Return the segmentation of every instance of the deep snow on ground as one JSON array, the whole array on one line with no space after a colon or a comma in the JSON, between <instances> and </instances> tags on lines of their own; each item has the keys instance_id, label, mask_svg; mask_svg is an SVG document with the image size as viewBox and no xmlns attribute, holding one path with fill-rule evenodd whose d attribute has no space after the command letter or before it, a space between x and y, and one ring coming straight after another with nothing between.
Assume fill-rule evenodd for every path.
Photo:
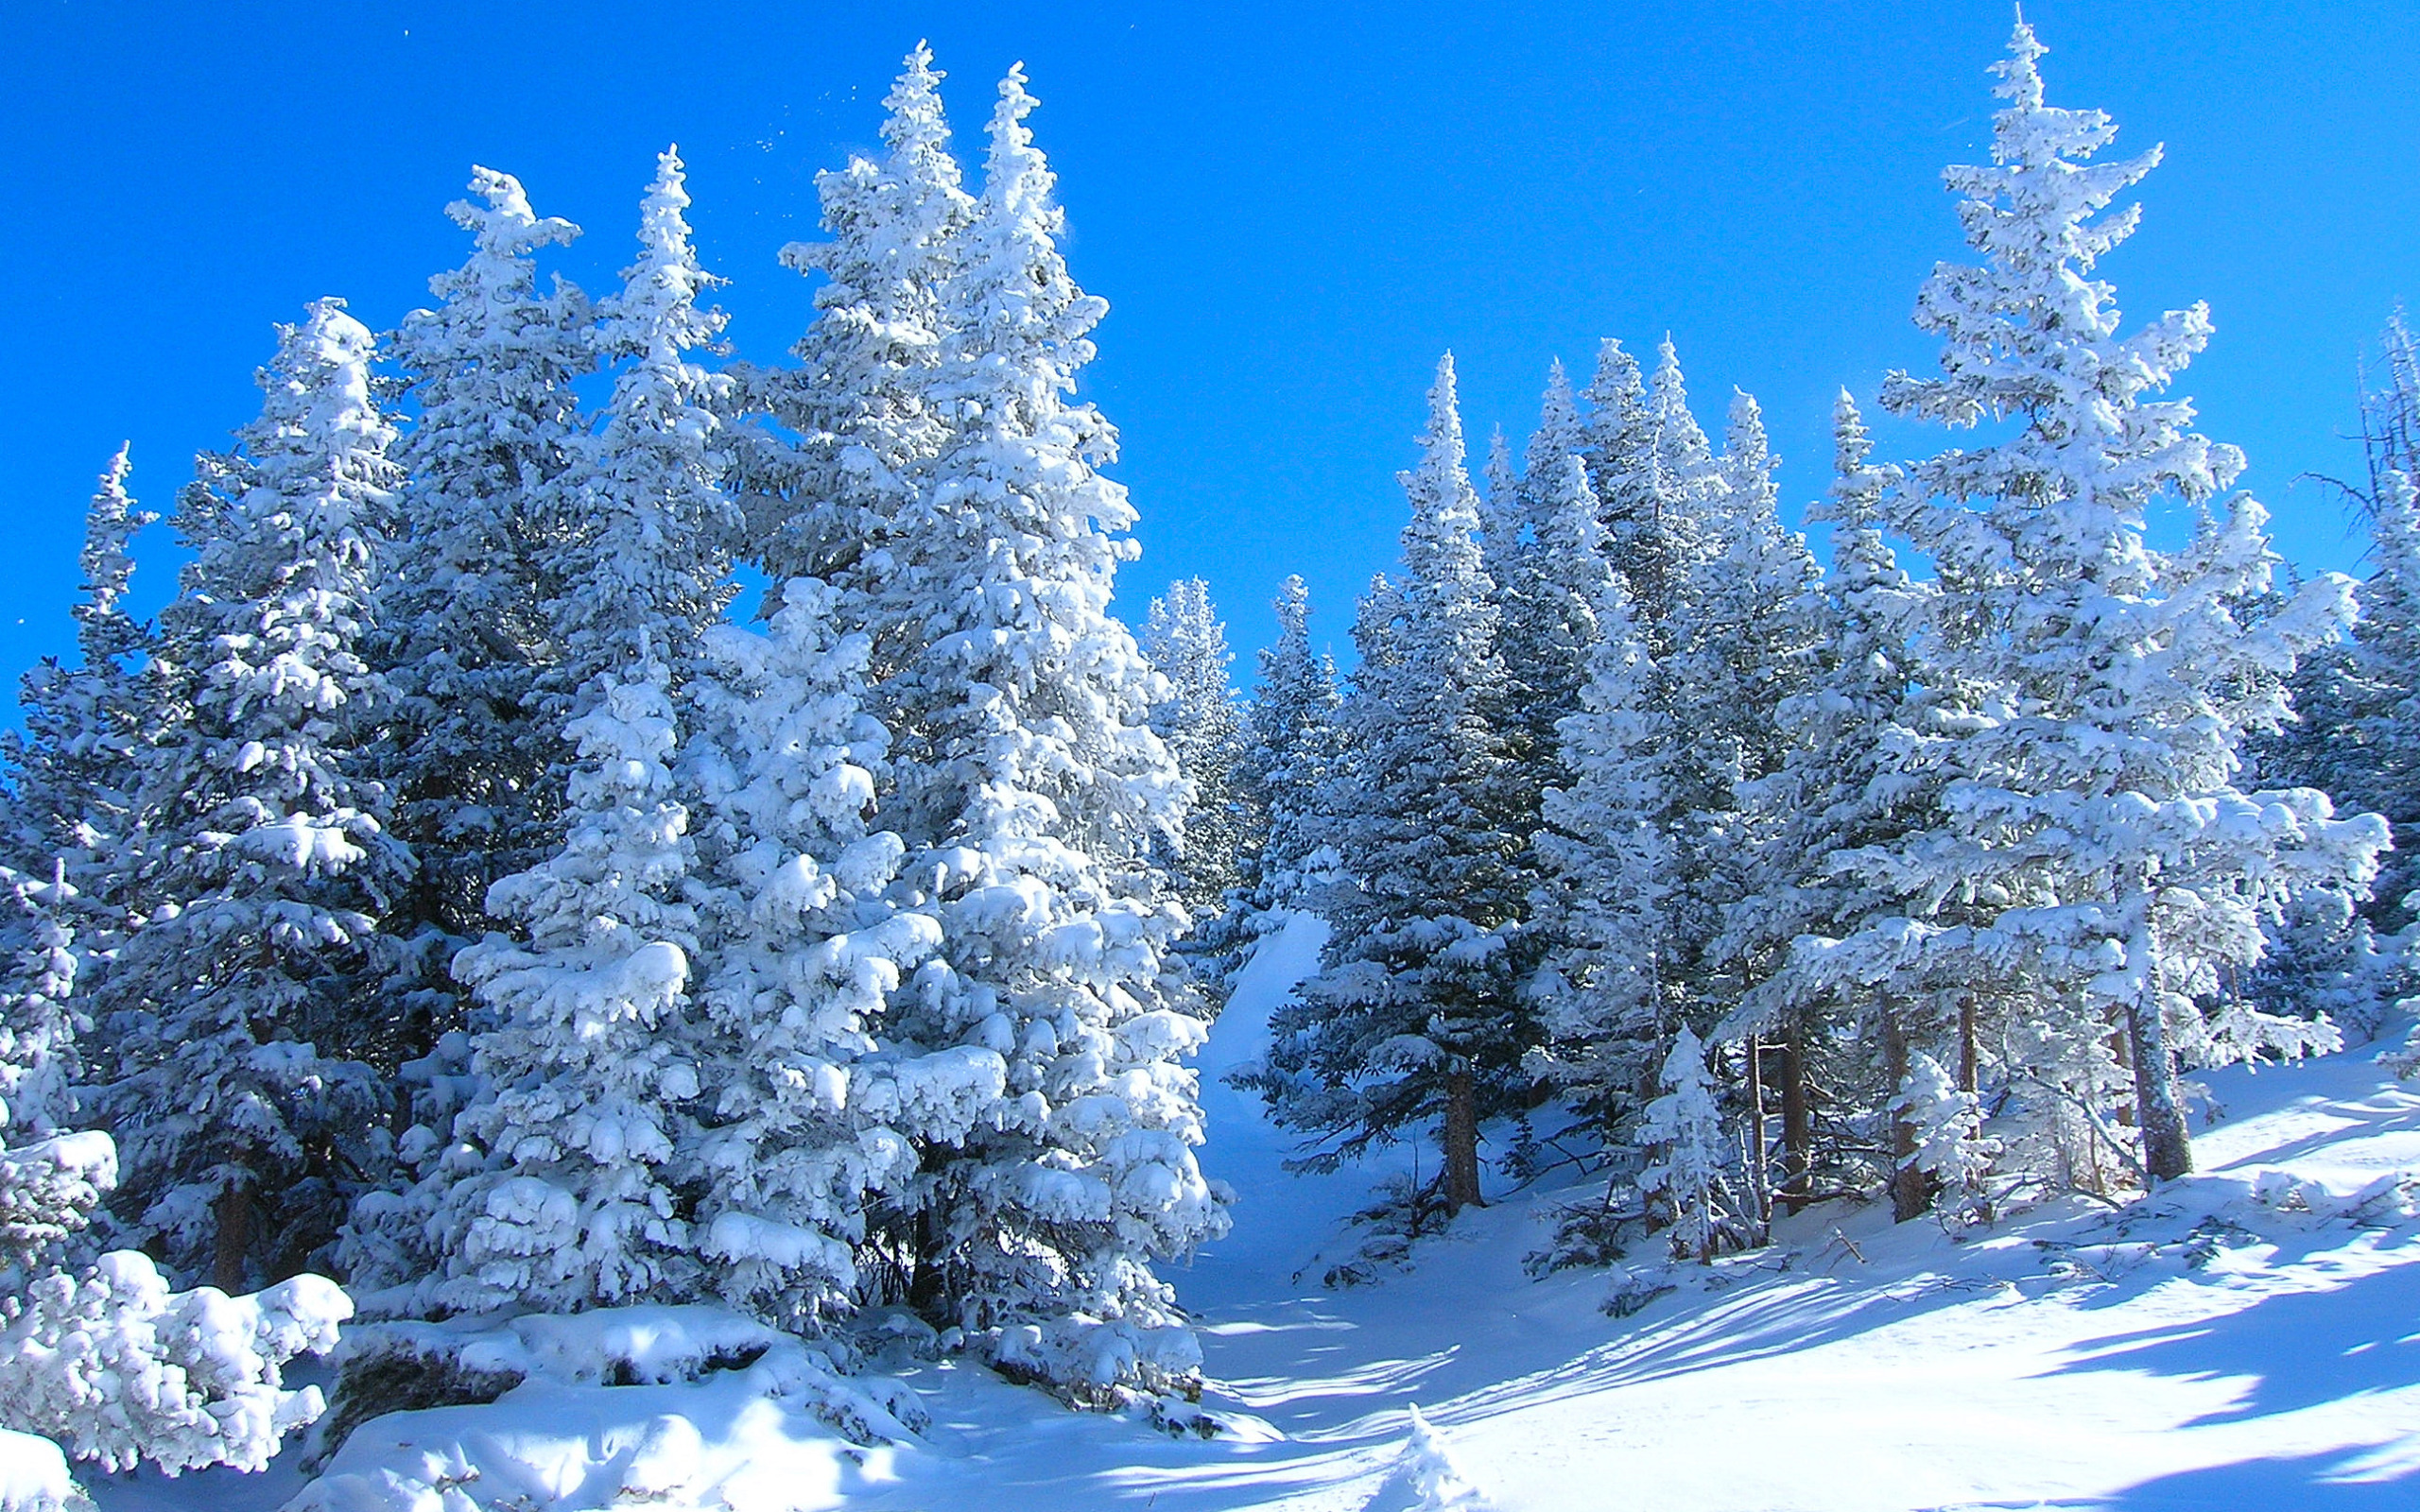
<instances>
[{"instance_id":1,"label":"deep snow on ground","mask_svg":"<svg viewBox=\"0 0 2420 1512\"><path fill-rule=\"evenodd\" d=\"M1603 1272L1528 1278L1521 1259L1541 1238L1546 1198L1515 1194L1418 1246L1414 1269L1339 1293L1320 1288L1314 1263L1379 1172L1297 1178L1278 1169L1289 1143L1219 1076L1258 1054L1270 1008L1316 959L1322 926L1305 918L1263 947L1214 1034L1202 1072L1214 1139L1204 1164L1240 1193L1235 1231L1173 1274L1202 1325L1212 1408L1232 1429L1211 1441L1168 1435L1136 1415L1074 1414L975 1365L907 1362L901 1373L932 1418L913 1442L856 1452L801 1412L739 1403L732 1371L687 1385L520 1389L492 1406L386 1418L337 1464L365 1475L356 1505L457 1512L497 1505L503 1486L376 1479L416 1454L466 1452L551 1467L524 1505L782 1508L1052 1512L1124 1507L1161 1512L1411 1512L1425 1508L1723 1512L2015 1507L2344 1512L2420 1506L2420 1099L2387 1083L2361 1050L2299 1068L2208 1076L2223 1115L2196 1140L2202 1173L2124 1211L2066 1198L1955 1243L1937 1227L1834 1204L1787 1222L1772 1249L1676 1273L1677 1287L1625 1319L1605 1314ZM95 1485L103 1510L277 1507L300 1484L286 1464L261 1477L143 1478ZM669 1443L697 1471L671 1490L643 1484ZM779 1456L781 1475L735 1475L751 1455Z\"/></svg>"}]
</instances>

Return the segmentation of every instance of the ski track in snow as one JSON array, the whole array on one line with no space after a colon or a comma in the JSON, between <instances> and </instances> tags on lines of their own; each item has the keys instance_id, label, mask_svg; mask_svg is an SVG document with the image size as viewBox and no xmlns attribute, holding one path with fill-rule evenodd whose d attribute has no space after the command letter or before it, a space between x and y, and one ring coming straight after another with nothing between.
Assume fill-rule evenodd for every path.
<instances>
[{"instance_id":1,"label":"ski track in snow","mask_svg":"<svg viewBox=\"0 0 2420 1512\"><path fill-rule=\"evenodd\" d=\"M2301 1069L2206 1076L2229 1115L2196 1140L2203 1174L2119 1213L2078 1198L2050 1204L1960 1245L1928 1222L1892 1227L1884 1211L1831 1206L1786 1222L1772 1250L1731 1260L1624 1320L1603 1314L1604 1275L1576 1270L1532 1281L1520 1264L1542 1232L1535 1200L1510 1199L1418 1246L1415 1269L1340 1293L1304 1271L1381 1173L1374 1167L1303 1178L1280 1171L1290 1142L1221 1078L1260 1053L1270 1010L1315 963L1324 926L1299 917L1253 958L1202 1059L1209 1173L1239 1190L1235 1232L1172 1273L1201 1328L1213 1408L1244 1429L1207 1442L1169 1437L1132 1417L1072 1413L978 1366L944 1362L906 1372L934 1416L921 1445L871 1454L808 1504L895 1512L1071 1512L1095 1507L1172 1512L1889 1512L2107 1508L2121 1512L2362 1512L2420 1506L2420 1229L2408 1191L2350 1212L2347 1198L2420 1166L2420 1098L2386 1084L2361 1050ZM284 1462L263 1477L93 1478L102 1512L275 1508L300 1483ZM2216 1236L2195 1260L2185 1244L2197 1226Z\"/></svg>"}]
</instances>

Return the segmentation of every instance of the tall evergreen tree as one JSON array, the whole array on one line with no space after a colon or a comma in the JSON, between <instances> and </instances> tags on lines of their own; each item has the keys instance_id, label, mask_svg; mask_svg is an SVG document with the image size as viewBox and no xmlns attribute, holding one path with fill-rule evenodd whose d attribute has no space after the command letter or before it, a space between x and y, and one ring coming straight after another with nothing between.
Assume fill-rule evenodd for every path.
<instances>
[{"instance_id":1,"label":"tall evergreen tree","mask_svg":"<svg viewBox=\"0 0 2420 1512\"><path fill-rule=\"evenodd\" d=\"M1194 921L1196 947L1224 910L1227 893L1236 884L1241 854L1261 821L1250 809L1251 797L1237 779L1246 719L1228 679L1232 656L1204 579L1172 582L1166 596L1150 601L1141 644L1146 657L1167 682L1167 695L1153 705L1151 723L1191 789L1184 808L1182 842L1172 868L1177 893Z\"/></svg>"},{"instance_id":2,"label":"tall evergreen tree","mask_svg":"<svg viewBox=\"0 0 2420 1512\"><path fill-rule=\"evenodd\" d=\"M790 244L782 250L785 265L825 281L815 290L816 320L794 349L800 367L753 375L747 399L794 437L776 466L742 466L753 478L747 504L758 562L779 584L801 573L826 576L845 591L853 618L863 618L874 634L876 675L888 674L902 644L913 642L916 607L890 593L893 554L903 535L912 533L922 472L948 443L954 421L932 391L952 318L942 292L977 206L961 186L929 48L920 42L884 102L883 153L817 176L825 242Z\"/></svg>"},{"instance_id":3,"label":"tall evergreen tree","mask_svg":"<svg viewBox=\"0 0 2420 1512\"><path fill-rule=\"evenodd\" d=\"M1670 661L1677 713L1691 735L1685 763L1693 811L1685 818L1696 929L1686 968L1701 1000L1726 1012L1744 988L1743 975L1720 945L1721 919L1759 885L1755 868L1763 839L1778 815L1753 800L1754 786L1780 770L1787 744L1778 711L1808 682L1823 630L1790 612L1814 588L1821 576L1802 539L1779 522L1773 459L1755 400L1739 392L1732 404L1724 450L1716 464L1721 486L1718 502L1702 516L1703 546L1691 567Z\"/></svg>"},{"instance_id":4,"label":"tall evergreen tree","mask_svg":"<svg viewBox=\"0 0 2420 1512\"><path fill-rule=\"evenodd\" d=\"M446 214L474 237L466 263L429 281L441 303L406 317L390 353L408 375L419 415L395 450L405 473L398 491L392 566L380 601L381 634L372 653L395 696L380 760L395 796L395 830L415 856L413 884L386 927L411 946L405 991L410 1050L421 1055L461 1021L448 970L453 952L492 926L484 897L493 881L533 865L552 849L561 798L549 777L565 763L561 713L542 693L563 651L551 611L564 589L555 571L575 514L562 486L582 432L573 383L594 369L586 297L564 282L540 292L533 253L576 238L579 229L561 219L537 217L512 176L475 167L471 199L450 204Z\"/></svg>"},{"instance_id":5,"label":"tall evergreen tree","mask_svg":"<svg viewBox=\"0 0 2420 1512\"><path fill-rule=\"evenodd\" d=\"M2385 836L2378 823L2332 819L2326 797L2308 788L2247 796L2234 787L2240 736L2283 717L2282 675L2344 623L2345 583L2323 578L2257 627L2238 624L2234 608L2265 586L2271 565L2260 507L2240 494L2208 516L2188 550L2164 557L2144 544L2149 507L2159 499L2213 500L2241 470L2241 455L2192 433L2188 403L2152 398L2209 338L2205 308L2170 313L2135 336L2119 336L2112 289L2088 274L2136 226L2136 212L2101 213L2158 161L2090 162L2115 134L2106 114L2045 105L2032 30L2020 22L2000 73L1992 164L1948 171L1979 266L1941 266L1921 293L1916 321L1945 343L1940 377L1892 375L1883 401L1894 413L1962 427L1993 415L2016 421L2013 438L1923 461L1885 500L1887 517L1938 564L1944 599L1926 659L1948 686L1983 690L1968 709L1939 826L1909 836L1872 863L1908 900L1904 919L1869 922L1840 960L1851 975L1891 961L1954 955L1966 980L2022 982L2036 1065L2063 1067L2071 1097L2104 1109L2110 1100L2105 1044L2119 1030L2144 1173L2156 1181L2189 1171L2192 1159L2176 1086L2177 1065L2306 1049L2325 1034L2269 1018L2236 1001L2222 971L2258 961L2263 927L2300 883L2318 878L2364 879ZM1970 925L1944 928L1929 918L1950 897L1985 901Z\"/></svg>"},{"instance_id":6,"label":"tall evergreen tree","mask_svg":"<svg viewBox=\"0 0 2420 1512\"><path fill-rule=\"evenodd\" d=\"M514 926L457 956L455 974L475 989L493 1025L479 1037L473 1063L479 1091L454 1122L454 1141L406 1208L428 1243L428 1297L448 1308L579 1307L695 1294L699 1268L686 1214L672 1188L675 1136L700 1089L689 986L698 935L686 882L694 863L687 787L680 778L681 695L704 662L703 637L724 606L738 514L721 489L720 380L688 359L722 324L698 299L716 281L698 266L683 213L689 202L677 152L666 150L641 207L638 258L600 311L599 352L619 363L602 427L580 440L562 480L580 527L560 556L565 593L557 626L565 650L549 700L574 711L563 731L579 751L566 782L564 836L553 856L491 887L488 903Z\"/></svg>"},{"instance_id":7,"label":"tall evergreen tree","mask_svg":"<svg viewBox=\"0 0 2420 1512\"><path fill-rule=\"evenodd\" d=\"M1106 610L1133 507L1096 468L1113 454L1115 432L1091 405L1069 400L1105 303L1077 288L1057 248L1063 214L1051 199L1053 178L1023 122L1035 103L1012 69L993 115L980 208L941 290L947 318L936 392L956 421L949 445L923 470L915 513L899 523L889 570L916 615L905 618L873 704L893 732L891 821L907 843L910 901L940 919L943 954L919 971L911 1002L891 1017L891 1040L904 1055L976 1046L1003 1059L1007 1095L983 1127L920 1135L925 1169L900 1217L915 1226L913 1296L928 1308L972 1329L997 1329L1002 1361L1087 1390L1189 1377L1197 1356L1153 1263L1222 1229L1225 1220L1192 1155L1201 1134L1193 1076L1181 1063L1205 1033L1185 982L1167 956L1184 920L1150 860L1175 830L1181 779L1148 721L1151 676L1132 637Z\"/></svg>"},{"instance_id":8,"label":"tall evergreen tree","mask_svg":"<svg viewBox=\"0 0 2420 1512\"><path fill-rule=\"evenodd\" d=\"M1836 478L1817 516L1835 526L1829 580L1807 586L1789 614L1793 636L1820 648L1805 684L1780 697L1773 718L1788 743L1777 769L1744 783L1746 803L1760 816L1751 890L1729 912L1717 953L1750 990L1717 1037L1771 1036L1775 1041L1772 1078L1779 1096L1784 1167L1778 1195L1792 1207L1806 1202L1820 1170L1851 1186L1861 1184L1867 1165L1842 1149L1870 1143L1855 1120L1891 1094L1870 1083L1885 1073L1857 1047L1893 1039L1875 1019L1897 1013L1909 983L1867 983L1846 990L1824 972L1819 956L1791 954L1794 941L1848 937L1876 917L1899 914L1898 895L1846 864L1856 853L1936 824L1941 748L1948 733L1934 717L1942 695L1914 665L1912 648L1934 595L1899 567L1881 533L1876 510L1897 472L1870 463L1871 440L1852 398L1843 390L1834 406ZM1970 1046L1977 1023L1970 996L1962 1019ZM1834 1107L1817 1107L1818 1081L1833 1089ZM1973 1091L1974 1056L1959 1057ZM1818 1141L1818 1115L1837 1137Z\"/></svg>"},{"instance_id":9,"label":"tall evergreen tree","mask_svg":"<svg viewBox=\"0 0 2420 1512\"><path fill-rule=\"evenodd\" d=\"M932 1067L899 1063L874 1039L901 982L940 942L934 920L886 899L904 854L898 836L871 824L886 737L862 708L867 638L836 623L837 592L815 578L793 579L763 633L724 626L709 636L710 664L693 694L700 728L689 760L697 773L699 935L707 963L698 995L700 1097L674 1164L696 1207L696 1243L719 1295L782 1327L808 1332L856 1298L867 1210L875 1193L905 1187L919 1163L901 1117L939 1113L963 1136L1001 1088L995 1062L968 1080L962 1057Z\"/></svg>"},{"instance_id":10,"label":"tall evergreen tree","mask_svg":"<svg viewBox=\"0 0 2420 1512\"><path fill-rule=\"evenodd\" d=\"M1637 1123L1669 1049L1679 1004L1670 988L1671 911L1677 877L1670 772L1684 735L1671 717L1666 680L1632 614L1627 585L1610 572L1596 607L1599 630L1580 709L1561 722L1559 765L1569 776L1544 795L1545 826L1534 838L1542 873L1531 901L1535 930L1546 943L1546 958L1533 987L1543 1036L1528 1065L1563 1092L1587 1130L1613 1155L1604 1201L1595 1211L1574 1212L1562 1240L1601 1255L1615 1226L1644 1211L1629 1199L1638 1168L1621 1154L1638 1148Z\"/></svg>"},{"instance_id":11,"label":"tall evergreen tree","mask_svg":"<svg viewBox=\"0 0 2420 1512\"><path fill-rule=\"evenodd\" d=\"M264 412L182 500L176 524L195 557L163 619L157 656L173 715L147 755L139 804L141 856L129 897L141 919L99 985L92 1009L114 1044L105 1105L125 1159L127 1211L175 1263L229 1291L262 1274L291 1274L330 1236L358 1172L378 1170L392 1033L370 1009L378 963L375 926L404 876L405 857L382 831L383 791L356 779L368 717L382 691L359 655L396 469L385 454L394 432L371 397L372 335L335 301L323 300L285 334L262 376Z\"/></svg>"},{"instance_id":12,"label":"tall evergreen tree","mask_svg":"<svg viewBox=\"0 0 2420 1512\"><path fill-rule=\"evenodd\" d=\"M1419 467L1402 476L1413 515L1403 534L1404 581L1379 584L1363 614L1363 660L1344 718L1354 755L1330 803L1346 886L1338 890L1328 958L1297 1010L1281 1010L1261 1085L1281 1123L1314 1133L1322 1143L1306 1162L1320 1169L1434 1118L1441 1125L1443 1200L1449 1211L1481 1201L1478 1123L1518 1099L1524 1011L1501 961L1507 929L1520 915L1503 737L1488 717L1502 705L1503 666L1495 649L1498 621L1474 531L1478 524L1449 356L1439 366Z\"/></svg>"},{"instance_id":13,"label":"tall evergreen tree","mask_svg":"<svg viewBox=\"0 0 2420 1512\"><path fill-rule=\"evenodd\" d=\"M81 552L82 598L74 608L79 662L72 669L48 657L20 683L24 728L0 734L0 759L9 770L10 787L1 857L37 887L64 868L67 889L51 895L61 911L58 922L76 936L82 955L105 958L124 927L123 880L129 867L142 750L162 718L144 661L151 650L151 630L122 607L133 571L130 539L158 517L138 507L126 490L130 451L123 446L112 459L88 507Z\"/></svg>"},{"instance_id":14,"label":"tall evergreen tree","mask_svg":"<svg viewBox=\"0 0 2420 1512\"><path fill-rule=\"evenodd\" d=\"M1248 740L1237 776L1264 818L1257 845L1245 849L1236 903L1242 931L1256 937L1264 920L1309 906L1325 840L1321 819L1323 798L1342 759L1338 728L1340 700L1333 660L1311 647L1308 592L1301 576L1286 578L1272 606L1279 624L1279 639L1257 654L1259 682L1248 714Z\"/></svg>"}]
</instances>

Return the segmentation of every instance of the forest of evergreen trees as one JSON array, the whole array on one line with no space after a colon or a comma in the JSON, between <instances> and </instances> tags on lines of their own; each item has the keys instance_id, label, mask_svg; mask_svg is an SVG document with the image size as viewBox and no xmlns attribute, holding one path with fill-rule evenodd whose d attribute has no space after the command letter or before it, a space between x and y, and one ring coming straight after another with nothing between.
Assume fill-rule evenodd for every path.
<instances>
[{"instance_id":1,"label":"forest of evergreen trees","mask_svg":"<svg viewBox=\"0 0 2420 1512\"><path fill-rule=\"evenodd\" d=\"M0 844L0 1420L104 1464L257 1464L322 1404L279 1374L354 1311L401 1319L712 1301L810 1339L899 1308L1011 1375L1095 1404L1192 1388L1199 1358L1163 1264L1227 1228L1187 1059L1253 942L1300 911L1329 921L1328 954L1248 1079L1317 1170L1406 1140L1434 1144L1433 1180L1397 1186L1372 1222L1414 1236L1517 1181L1572 1179L1550 1265L1754 1247L1776 1214L1849 1193L1958 1228L2069 1189L2115 1197L2187 1172L2195 1068L2326 1051L2380 1028L2408 989L2407 840L2420 822L2420 362L2398 322L2364 425L2372 468L2346 490L2373 530L2372 576L2282 581L2242 465L2168 388L2212 335L2200 305L2128 332L2095 264L2135 227L2122 197L2158 158L2108 159L2109 118L2045 104L2032 32L2020 24L2000 74L1991 163L1948 170L1974 263L1940 266L1917 298L1940 370L1884 381L1878 409L1956 433L1936 455L1883 463L1848 392L1837 404L1827 568L1789 528L1756 401L1734 396L1717 446L1692 412L1678 354L1603 342L1584 388L1554 367L1526 448L1496 439L1473 482L1450 356L1436 370L1398 566L1357 606L1349 675L1323 655L1297 578L1245 702L1205 583L1173 584L1136 638L1109 610L1136 513L1105 465L1115 432L1076 391L1105 306L1073 283L1022 72L1003 80L970 188L921 46L887 97L881 150L819 177L823 239L786 250L817 307L786 365L722 364L678 156L662 156L621 288L595 299L538 265L579 232L485 168L452 211L471 249L387 336L326 299L281 335L255 419L179 493L170 524L189 558L156 625L126 609L138 508L121 453L89 510L76 656L26 677ZM155 1382L100 1409L103 1369Z\"/></svg>"}]
</instances>

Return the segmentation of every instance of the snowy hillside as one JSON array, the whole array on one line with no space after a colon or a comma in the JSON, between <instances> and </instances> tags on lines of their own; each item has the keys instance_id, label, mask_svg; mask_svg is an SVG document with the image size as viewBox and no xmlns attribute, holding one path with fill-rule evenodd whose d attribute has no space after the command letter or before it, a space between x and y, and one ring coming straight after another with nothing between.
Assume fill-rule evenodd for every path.
<instances>
[{"instance_id":1,"label":"snowy hillside","mask_svg":"<svg viewBox=\"0 0 2420 1512\"><path fill-rule=\"evenodd\" d=\"M2196 1138L2203 1173L2123 1211L2068 1198L1958 1244L1929 1221L1891 1226L1886 1209L1832 1204L1793 1220L1772 1249L1657 1276L1674 1288L1626 1318L1607 1316L1600 1271L1529 1280L1520 1263L1543 1233L1540 1198L1512 1197L1420 1246L1417 1270L1338 1293L1294 1278L1362 1196L1371 1171L1305 1181L1277 1170L1286 1144L1245 1100L1214 1086L1211 1172L1238 1188L1237 1227L1182 1278L1201 1319L1219 1437L1172 1436L1136 1415L1080 1415L969 1363L909 1364L900 1374L930 1421L895 1446L859 1452L793 1407L775 1353L691 1383L614 1386L536 1378L493 1404L389 1418L366 1428L299 1506L483 1509L506 1504L508 1464L536 1506L922 1509L977 1504L996 1512L1131 1505L1165 1512L1401 1512L1446 1505L1563 1512L1655 1507L1699 1512L2029 1506L2153 1509L2388 1508L2407 1505L2420 1476L2420 1104L2355 1053L2288 1071L2211 1078L2225 1116ZM1315 958L1322 926L1300 918L1257 955L1204 1057L1215 1069L1253 1056L1270 1010ZM96 1483L102 1510L274 1507L299 1487L290 1462L257 1479L221 1473ZM486 1474L450 1488L420 1469L444 1460Z\"/></svg>"}]
</instances>

